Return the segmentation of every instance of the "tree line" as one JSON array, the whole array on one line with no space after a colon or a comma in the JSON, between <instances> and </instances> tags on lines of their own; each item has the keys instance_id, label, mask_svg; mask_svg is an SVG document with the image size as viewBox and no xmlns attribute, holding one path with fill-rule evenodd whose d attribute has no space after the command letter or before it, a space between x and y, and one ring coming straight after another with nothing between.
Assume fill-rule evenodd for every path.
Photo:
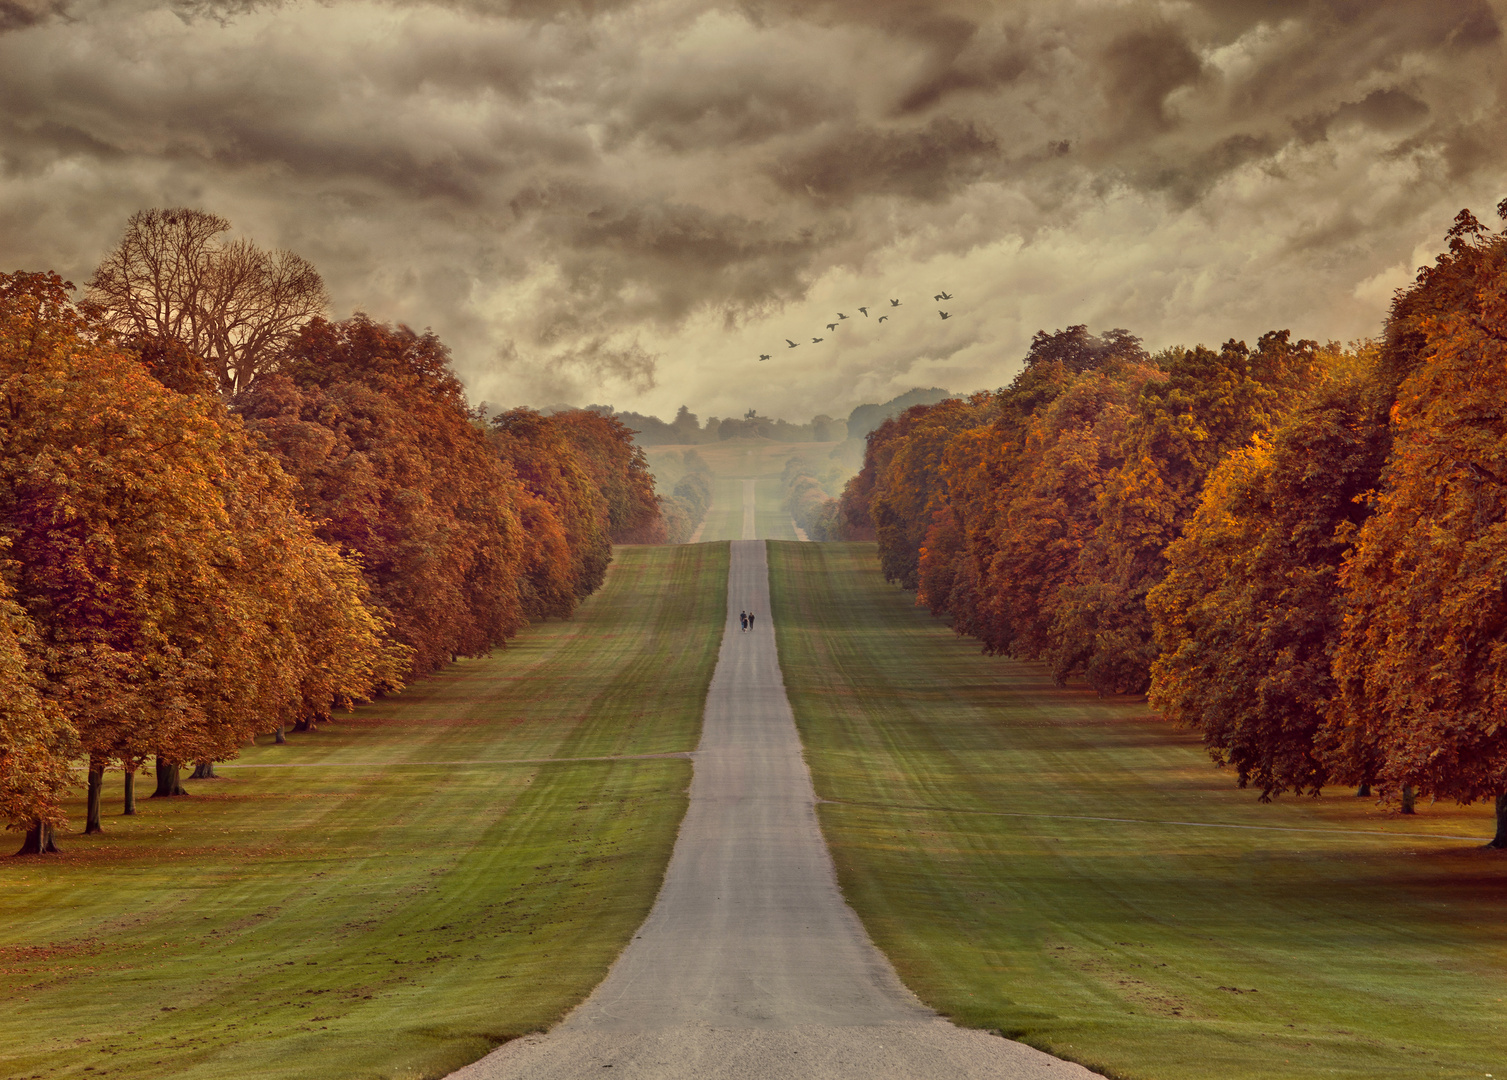
<instances>
[{"instance_id":1,"label":"tree line","mask_svg":"<svg viewBox=\"0 0 1507 1080\"><path fill-rule=\"evenodd\" d=\"M1242 342L1150 354L1124 329L1093 336L1083 325L1035 336L1020 375L1004 389L912 408L869 434L862 471L823 509L835 538L876 540L884 574L990 652L1045 662L1059 682L1079 675L1100 693L1144 694L1166 718L1199 730L1213 760L1267 798L1347 783L1411 812L1416 797L1496 801L1496 847L1507 847L1507 287L1507 239L1463 210L1447 235L1448 249L1395 296L1380 339L1343 347L1268 332L1251 348Z\"/></svg>"},{"instance_id":2,"label":"tree line","mask_svg":"<svg viewBox=\"0 0 1507 1080\"><path fill-rule=\"evenodd\" d=\"M614 543L664 543L665 525L645 457L622 422L597 413L508 410L485 420L470 407L439 338L361 316L331 322L319 274L299 257L222 239L230 223L199 210L152 210L136 214L79 299L56 273L0 274L0 680L0 817L27 834L23 852L52 850L76 762L87 762L87 832L98 831L104 773L123 770L125 813L135 813L135 776L151 760L157 797L182 794L181 769L204 776L259 734L314 729L337 709L393 691L459 657L485 654L535 619L569 616L603 581Z\"/></svg>"}]
</instances>

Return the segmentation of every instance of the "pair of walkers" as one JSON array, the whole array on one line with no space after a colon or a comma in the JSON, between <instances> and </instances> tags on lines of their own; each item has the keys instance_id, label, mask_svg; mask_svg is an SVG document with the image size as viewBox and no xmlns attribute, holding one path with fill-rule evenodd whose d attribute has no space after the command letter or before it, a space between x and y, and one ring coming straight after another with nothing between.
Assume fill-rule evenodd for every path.
<instances>
[{"instance_id":1,"label":"pair of walkers","mask_svg":"<svg viewBox=\"0 0 1507 1080\"><path fill-rule=\"evenodd\" d=\"M753 628L755 615L753 613L746 611L740 611L740 624L743 631L749 631Z\"/></svg>"}]
</instances>

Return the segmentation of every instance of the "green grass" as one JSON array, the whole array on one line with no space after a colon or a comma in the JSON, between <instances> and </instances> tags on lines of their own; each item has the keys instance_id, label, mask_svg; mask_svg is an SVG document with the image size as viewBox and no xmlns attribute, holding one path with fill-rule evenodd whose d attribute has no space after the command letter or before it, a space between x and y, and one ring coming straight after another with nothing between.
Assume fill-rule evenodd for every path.
<instances>
[{"instance_id":1,"label":"green grass","mask_svg":"<svg viewBox=\"0 0 1507 1080\"><path fill-rule=\"evenodd\" d=\"M714 472L714 498L700 535L702 541L733 540L742 537L742 479L756 478L756 529L758 539L796 540L793 524L781 498L780 477L786 462L791 456L804 456L819 469L829 464L831 450L840 443L779 443L764 439L735 439L715 443L690 446L651 446L645 448L651 467L666 477L679 477L680 466L672 457L693 448ZM674 484L660 484L662 492Z\"/></svg>"},{"instance_id":2,"label":"green grass","mask_svg":"<svg viewBox=\"0 0 1507 1080\"><path fill-rule=\"evenodd\" d=\"M713 502L707 513L700 536L703 541L723 541L741 538L743 517L742 494L742 480L718 476L713 483Z\"/></svg>"},{"instance_id":3,"label":"green grass","mask_svg":"<svg viewBox=\"0 0 1507 1080\"><path fill-rule=\"evenodd\" d=\"M139 817L118 816L119 775L112 775L103 836L64 835L58 858L0 859L0 1076L282 1077L440 1077L512 1036L549 1025L588 993L644 918L658 889L684 809L691 770L687 758L509 765L508 760L675 753L693 750L723 624L728 548L710 545L619 549L604 589L570 622L538 626L489 659L466 661L288 745L250 747L220 781L190 783L191 799L142 801Z\"/></svg>"},{"instance_id":4,"label":"green grass","mask_svg":"<svg viewBox=\"0 0 1507 1080\"><path fill-rule=\"evenodd\" d=\"M984 656L880 578L872 545L771 544L773 614L785 679L822 803L819 814L845 893L907 984L931 1006L969 1026L994 1029L1120 1078L1394 1078L1507 1076L1507 857L1481 847L1492 831L1489 809L1438 804L1405 818L1344 792L1262 805L1211 765L1195 737L1150 718L1143 703L1054 686L1039 666Z\"/></svg>"},{"instance_id":5,"label":"green grass","mask_svg":"<svg viewBox=\"0 0 1507 1080\"><path fill-rule=\"evenodd\" d=\"M713 505L708 512L701 536L702 541L730 540L742 538L743 514L743 479L720 477L715 480ZM796 539L793 522L782 501L779 477L762 477L755 480L755 530L759 539Z\"/></svg>"}]
</instances>

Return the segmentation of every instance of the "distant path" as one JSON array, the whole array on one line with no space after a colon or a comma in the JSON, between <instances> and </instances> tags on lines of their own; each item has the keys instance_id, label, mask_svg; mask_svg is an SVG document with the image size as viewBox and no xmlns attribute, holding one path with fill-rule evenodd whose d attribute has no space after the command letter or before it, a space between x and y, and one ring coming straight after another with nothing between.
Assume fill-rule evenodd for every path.
<instances>
[{"instance_id":1,"label":"distant path","mask_svg":"<svg viewBox=\"0 0 1507 1080\"><path fill-rule=\"evenodd\" d=\"M904 988L843 900L815 815L815 797L784 688L772 632L764 542L734 541L728 587L728 618L718 664L709 690L688 807L659 898L644 925L591 997L549 1034L518 1039L452 1076L457 1080L560 1080L601 1076L611 1066L613 1080L943 1080L1083 1080L1094 1073L983 1032L959 1029L929 1011ZM760 618L753 633L742 633L732 611L748 605ZM745 535L752 527L752 482L745 482Z\"/></svg>"},{"instance_id":2,"label":"distant path","mask_svg":"<svg viewBox=\"0 0 1507 1080\"><path fill-rule=\"evenodd\" d=\"M746 540L757 540L756 519L755 480L751 479L742 480L743 492L742 504L743 508L743 519L741 539ZM767 598L764 609L767 610Z\"/></svg>"}]
</instances>

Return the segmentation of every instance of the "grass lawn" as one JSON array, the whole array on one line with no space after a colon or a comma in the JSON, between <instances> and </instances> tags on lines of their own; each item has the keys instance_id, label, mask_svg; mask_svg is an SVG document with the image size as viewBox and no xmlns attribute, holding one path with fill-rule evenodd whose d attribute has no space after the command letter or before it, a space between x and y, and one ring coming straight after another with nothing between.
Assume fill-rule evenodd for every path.
<instances>
[{"instance_id":1,"label":"grass lawn","mask_svg":"<svg viewBox=\"0 0 1507 1080\"><path fill-rule=\"evenodd\" d=\"M743 516L743 479L719 477L715 480L713 505L708 512L701 536L702 541L730 540L742 538ZM755 480L755 527L757 538L795 540L794 525L781 497L779 477L763 477Z\"/></svg>"},{"instance_id":2,"label":"grass lawn","mask_svg":"<svg viewBox=\"0 0 1507 1080\"><path fill-rule=\"evenodd\" d=\"M771 544L774 620L785 678L821 804L820 817L846 895L907 984L929 1004L966 1025L994 1029L1116 1077L1200 1080L1211 1078L1507 1078L1507 855L1482 849L1492 830L1489 807L1424 806L1406 818L1342 791L1263 806L1210 764L1196 737L1152 719L1140 701L1100 698L1080 687L1056 688L1039 666L983 656L880 577L872 544Z\"/></svg>"},{"instance_id":3,"label":"grass lawn","mask_svg":"<svg viewBox=\"0 0 1507 1080\"><path fill-rule=\"evenodd\" d=\"M709 545L619 549L605 586L571 622L542 624L490 658L467 661L286 745L251 747L215 781L189 782L192 798L141 801L138 817L119 817L119 773L110 777L103 836L63 835L58 857L0 860L0 1076L90 1076L284 1078L435 1077L480 1056L502 1041L553 1022L589 992L647 913L660 884L684 807L692 767L685 757L542 763L516 759L672 754L694 750L723 623L728 548Z\"/></svg>"},{"instance_id":4,"label":"grass lawn","mask_svg":"<svg viewBox=\"0 0 1507 1080\"><path fill-rule=\"evenodd\" d=\"M830 465L831 450L843 444L835 442L780 443L765 439L739 439L707 444L644 447L650 466L659 478L657 485L662 494L670 491L683 471L679 457L687 450L695 450L714 473L714 497L699 537L701 541L732 540L742 537L742 479L756 479L756 532L759 539L796 540L794 525L781 497L780 478L790 456L804 456L818 471Z\"/></svg>"}]
</instances>

